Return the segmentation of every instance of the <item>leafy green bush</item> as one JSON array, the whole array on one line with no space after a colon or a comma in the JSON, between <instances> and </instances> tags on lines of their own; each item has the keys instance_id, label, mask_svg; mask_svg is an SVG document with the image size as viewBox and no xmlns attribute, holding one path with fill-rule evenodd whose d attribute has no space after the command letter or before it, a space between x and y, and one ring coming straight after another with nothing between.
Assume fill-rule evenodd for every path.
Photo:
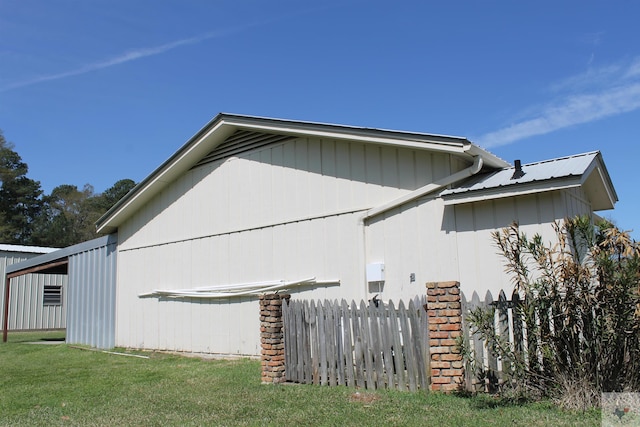
<instances>
[{"instance_id":1,"label":"leafy green bush","mask_svg":"<svg viewBox=\"0 0 640 427\"><path fill-rule=\"evenodd\" d=\"M472 330L486 340L489 351L502 360L506 378L499 391L504 395L519 398L551 397L557 399L562 406L579 409L598 406L601 392L640 391L640 245L631 239L629 235L605 221L595 225L586 217L578 217L555 224L557 243L545 245L540 234L530 239L515 224L494 234L495 241L506 260L506 268L520 297L520 303L513 307L514 322L521 321L526 333L525 346L516 346L494 331L494 308L473 310L468 317ZM474 366L473 354L466 351L468 366Z\"/></svg>"}]
</instances>

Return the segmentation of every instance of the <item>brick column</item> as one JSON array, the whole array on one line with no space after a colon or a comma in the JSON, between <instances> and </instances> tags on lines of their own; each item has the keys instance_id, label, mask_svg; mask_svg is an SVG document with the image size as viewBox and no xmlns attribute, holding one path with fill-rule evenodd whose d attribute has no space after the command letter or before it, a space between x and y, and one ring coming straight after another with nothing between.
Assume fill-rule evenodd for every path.
<instances>
[{"instance_id":1,"label":"brick column","mask_svg":"<svg viewBox=\"0 0 640 427\"><path fill-rule=\"evenodd\" d=\"M262 370L262 383L280 383L285 381L285 356L282 305L283 300L289 301L290 295L272 294L268 294L259 296L260 310L261 354Z\"/></svg>"},{"instance_id":2,"label":"brick column","mask_svg":"<svg viewBox=\"0 0 640 427\"><path fill-rule=\"evenodd\" d=\"M427 306L429 327L431 378L431 390L447 392L456 390L462 387L464 377L462 356L455 340L461 335L462 312L461 308L459 282L451 281L447 282L427 282Z\"/></svg>"}]
</instances>

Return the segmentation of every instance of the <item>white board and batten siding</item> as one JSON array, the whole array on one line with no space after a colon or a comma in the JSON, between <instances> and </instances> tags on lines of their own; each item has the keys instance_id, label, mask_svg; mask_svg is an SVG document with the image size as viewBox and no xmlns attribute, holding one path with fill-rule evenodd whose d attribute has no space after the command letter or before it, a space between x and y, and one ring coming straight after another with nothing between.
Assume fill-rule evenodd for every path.
<instances>
[{"instance_id":1,"label":"white board and batten siding","mask_svg":"<svg viewBox=\"0 0 640 427\"><path fill-rule=\"evenodd\" d=\"M403 231L399 238L380 229L375 218L365 225L362 220L365 211L383 204L468 166L446 154L333 140L299 138L196 167L177 179L119 227L117 318L116 346L216 353L259 355L259 330L258 303L256 298L214 300L139 298L139 294L156 289L175 289L283 279L292 280L315 277L319 280L340 280L340 286L305 288L295 291L296 298L365 299L371 296L365 280L365 265L379 257L406 258L411 265L436 255L446 260L448 254L455 255L454 241L450 239L446 250L420 247L419 237L427 236L435 241L449 234L441 223L442 204L418 203L402 208L402 215L387 215ZM388 286L390 297L422 295L427 274L420 276L422 284L403 290L394 283ZM398 251L379 252L381 233L384 239L397 239ZM418 238L411 230L414 226L422 229ZM406 244L406 236L413 236L413 242Z\"/></svg>"},{"instance_id":2,"label":"white board and batten siding","mask_svg":"<svg viewBox=\"0 0 640 427\"><path fill-rule=\"evenodd\" d=\"M451 208L455 210L456 245L459 270L459 275L456 280L460 281L462 291L469 295L476 291L483 296L486 290L497 296L501 289L509 295L513 290L511 277L504 272L504 257L500 254L491 234L517 221L521 231L531 237L538 232L546 244L556 241L552 223L578 215L592 215L592 208L580 188L570 189L456 205Z\"/></svg>"},{"instance_id":3,"label":"white board and batten siding","mask_svg":"<svg viewBox=\"0 0 640 427\"><path fill-rule=\"evenodd\" d=\"M9 307L8 330L27 330L62 329L66 327L66 300L67 280L66 275L34 274L29 274L11 279L11 285L9 301ZM0 276L5 278L6 266L40 256L43 252L30 252L12 249L12 245L0 245ZM62 299L61 304L44 304L44 294L45 286L62 286ZM4 318L4 285L0 298L0 318ZM52 251L45 248L41 250Z\"/></svg>"},{"instance_id":4,"label":"white board and batten siding","mask_svg":"<svg viewBox=\"0 0 640 427\"><path fill-rule=\"evenodd\" d=\"M527 195L454 205L445 206L442 199L431 196L407 204L371 220L367 228L367 261L384 263L385 282L381 284L371 284L370 290L384 300L400 298L406 300L424 291L425 282L456 280L460 282L462 290L470 294L475 291L483 295L488 290L497 295L500 290L513 291L510 276L504 272L504 260L493 240L492 233L510 225L515 221L519 223L522 231L531 236L540 233L546 243L556 241L552 224L565 218L592 213L592 209L581 189L574 188Z\"/></svg>"}]
</instances>

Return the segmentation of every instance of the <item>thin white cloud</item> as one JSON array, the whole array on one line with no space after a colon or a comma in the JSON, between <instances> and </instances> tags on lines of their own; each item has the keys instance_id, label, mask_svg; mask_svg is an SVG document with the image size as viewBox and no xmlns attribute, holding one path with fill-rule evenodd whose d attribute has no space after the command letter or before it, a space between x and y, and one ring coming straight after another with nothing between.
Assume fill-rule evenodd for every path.
<instances>
[{"instance_id":1,"label":"thin white cloud","mask_svg":"<svg viewBox=\"0 0 640 427\"><path fill-rule=\"evenodd\" d=\"M477 139L478 143L488 148L506 145L532 136L541 135L572 126L586 123L640 109L640 57L623 65L615 64L588 71L580 75L569 78L554 87L554 90L564 90L572 93L560 96L553 102L539 109L528 117L513 124L483 135Z\"/></svg>"},{"instance_id":2,"label":"thin white cloud","mask_svg":"<svg viewBox=\"0 0 640 427\"><path fill-rule=\"evenodd\" d=\"M220 37L234 31L235 30L225 30L223 31L207 33L196 37L184 39L154 47L137 49L126 52L118 56L102 61L90 63L69 71L53 74L41 76L16 82L0 88L0 92L3 92L44 82L85 74L94 71L107 68L150 56L159 55L179 47L196 44L211 38Z\"/></svg>"},{"instance_id":3,"label":"thin white cloud","mask_svg":"<svg viewBox=\"0 0 640 427\"><path fill-rule=\"evenodd\" d=\"M626 79L633 79L640 78L640 58L636 58L627 69L625 74L623 77Z\"/></svg>"}]
</instances>

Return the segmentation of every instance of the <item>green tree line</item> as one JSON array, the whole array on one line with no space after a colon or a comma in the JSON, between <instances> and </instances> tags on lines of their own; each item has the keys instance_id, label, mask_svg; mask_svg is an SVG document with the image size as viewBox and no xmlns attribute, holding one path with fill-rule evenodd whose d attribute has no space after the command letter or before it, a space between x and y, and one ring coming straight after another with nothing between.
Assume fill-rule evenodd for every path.
<instances>
[{"instance_id":1,"label":"green tree line","mask_svg":"<svg viewBox=\"0 0 640 427\"><path fill-rule=\"evenodd\" d=\"M39 181L27 177L28 166L14 149L14 145L6 140L1 130L0 132L0 243L9 244L32 245L54 247L64 247L94 238L98 236L95 230L95 221L101 216L123 196L135 186L135 182L129 179L119 180L111 187L102 193L95 193L91 184L86 184L80 189L73 185L63 184L54 188L49 195L44 194Z\"/></svg>"}]
</instances>

